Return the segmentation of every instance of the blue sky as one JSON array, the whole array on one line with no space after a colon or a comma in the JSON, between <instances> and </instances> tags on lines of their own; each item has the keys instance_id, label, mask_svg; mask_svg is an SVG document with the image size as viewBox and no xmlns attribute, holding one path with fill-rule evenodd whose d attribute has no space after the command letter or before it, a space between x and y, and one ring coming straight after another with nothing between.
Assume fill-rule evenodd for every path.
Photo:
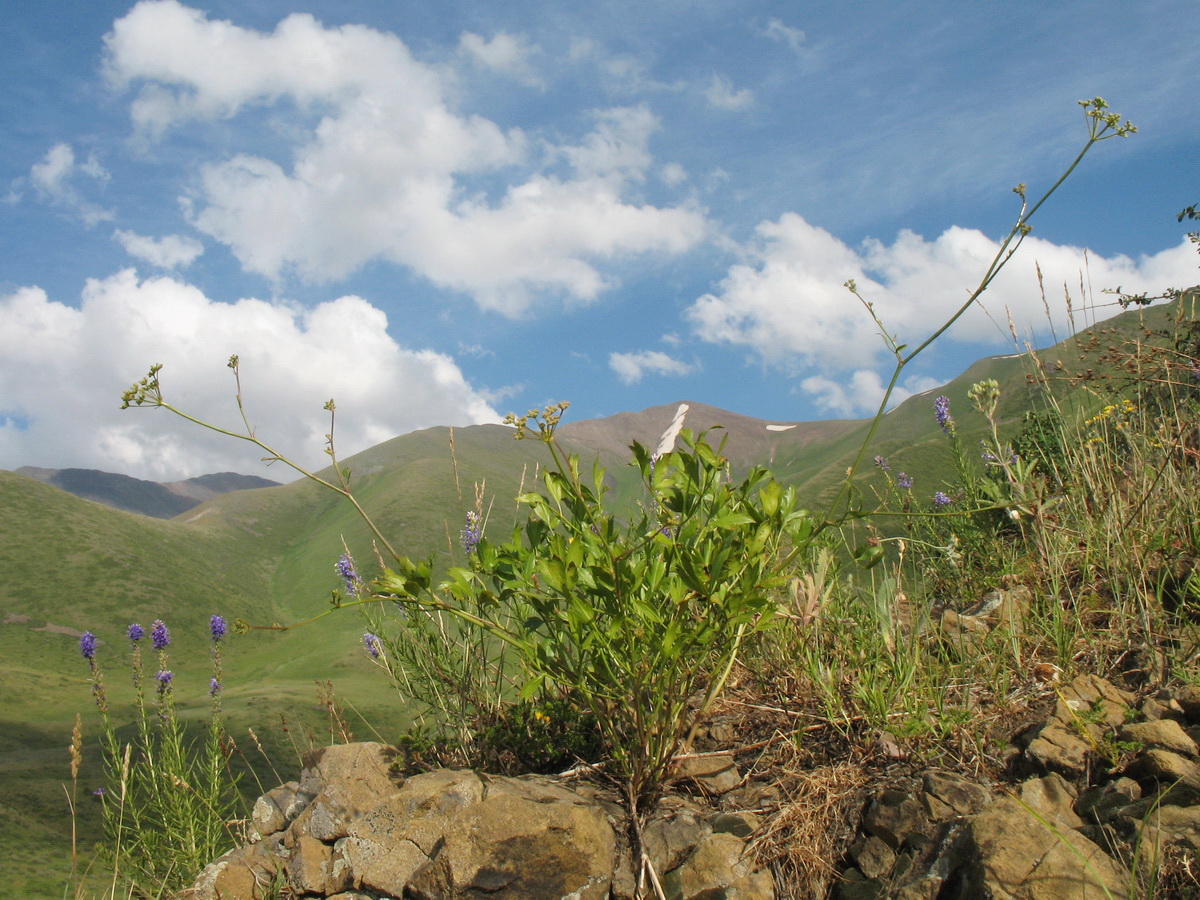
<instances>
[{"instance_id":1,"label":"blue sky","mask_svg":"<svg viewBox=\"0 0 1200 900\"><path fill-rule=\"evenodd\" d=\"M439 2L51 2L15 5L0 21L0 218L0 467L81 465L163 480L225 469L261 473L254 452L158 414L118 410L120 391L161 361L168 397L207 418L237 425L227 356L241 356L247 408L259 434L310 463L321 462L327 398L338 401L338 449L345 455L416 427L489 421L564 398L580 419L689 399L776 421L868 415L891 371L875 325L841 285L852 277L900 340L916 345L965 296L1020 209L1012 186L1046 189L1082 145L1086 128L1077 100L1101 95L1140 133L1100 144L1033 222L1035 230L983 303L905 374L898 398L936 386L982 355L1012 351L1007 318L1035 344L1051 339L1035 272L1041 266L1058 336L1065 335L1064 285L1080 320L1114 312L1103 287L1153 291L1197 282L1197 258L1174 214L1200 199L1199 15L1195 1L978 4L955 2Z\"/></svg>"}]
</instances>

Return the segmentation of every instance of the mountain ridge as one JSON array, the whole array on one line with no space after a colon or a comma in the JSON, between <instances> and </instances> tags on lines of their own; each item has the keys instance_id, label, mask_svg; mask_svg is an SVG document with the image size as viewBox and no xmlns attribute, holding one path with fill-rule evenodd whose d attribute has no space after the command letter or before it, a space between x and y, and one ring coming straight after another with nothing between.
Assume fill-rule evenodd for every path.
<instances>
[{"instance_id":1,"label":"mountain ridge","mask_svg":"<svg viewBox=\"0 0 1200 900\"><path fill-rule=\"evenodd\" d=\"M121 474L83 468L64 468L58 469L23 466L12 471L60 489L81 498L126 511L163 519L173 518L218 495L232 491L274 486L280 483L261 477L230 472L214 473L174 482L155 482Z\"/></svg>"}]
</instances>

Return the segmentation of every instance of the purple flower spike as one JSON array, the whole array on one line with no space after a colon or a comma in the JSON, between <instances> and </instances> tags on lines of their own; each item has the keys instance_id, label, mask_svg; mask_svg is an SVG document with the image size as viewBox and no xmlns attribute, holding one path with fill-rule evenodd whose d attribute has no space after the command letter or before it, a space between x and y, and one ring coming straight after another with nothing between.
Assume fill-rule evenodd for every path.
<instances>
[{"instance_id":1,"label":"purple flower spike","mask_svg":"<svg viewBox=\"0 0 1200 900\"><path fill-rule=\"evenodd\" d=\"M173 679L173 672L169 670L162 670L157 673L156 678L159 684L159 691L161 692L166 690L170 685Z\"/></svg>"},{"instance_id":2,"label":"purple flower spike","mask_svg":"<svg viewBox=\"0 0 1200 900\"><path fill-rule=\"evenodd\" d=\"M913 482L912 477L906 473L900 472L897 478L897 485L902 489L911 489Z\"/></svg>"},{"instance_id":3,"label":"purple flower spike","mask_svg":"<svg viewBox=\"0 0 1200 900\"><path fill-rule=\"evenodd\" d=\"M880 455L874 456L874 465L885 471L890 469L887 459Z\"/></svg>"},{"instance_id":4,"label":"purple flower spike","mask_svg":"<svg viewBox=\"0 0 1200 900\"><path fill-rule=\"evenodd\" d=\"M953 422L952 418L949 411L950 407L950 401L947 396L941 395L935 399L935 417L938 425L942 428L944 432L948 432Z\"/></svg>"},{"instance_id":5,"label":"purple flower spike","mask_svg":"<svg viewBox=\"0 0 1200 900\"><path fill-rule=\"evenodd\" d=\"M128 626L128 637L131 642L135 643L141 640L145 634L145 629L139 624L135 623Z\"/></svg>"},{"instance_id":6,"label":"purple flower spike","mask_svg":"<svg viewBox=\"0 0 1200 900\"><path fill-rule=\"evenodd\" d=\"M221 690L221 683L219 679L215 677L210 679L210 688L209 692L211 696L216 696Z\"/></svg>"},{"instance_id":7,"label":"purple flower spike","mask_svg":"<svg viewBox=\"0 0 1200 900\"><path fill-rule=\"evenodd\" d=\"M170 637L169 630L161 620L155 620L152 627L151 635L153 646L155 650L163 650L170 644Z\"/></svg>"},{"instance_id":8,"label":"purple flower spike","mask_svg":"<svg viewBox=\"0 0 1200 900\"><path fill-rule=\"evenodd\" d=\"M219 615L213 615L210 620L210 629L213 641L219 641L226 633L226 623L223 617Z\"/></svg>"},{"instance_id":9,"label":"purple flower spike","mask_svg":"<svg viewBox=\"0 0 1200 900\"><path fill-rule=\"evenodd\" d=\"M80 651L83 658L90 661L93 660L98 642L96 637L91 631L86 631L81 636L79 641Z\"/></svg>"},{"instance_id":10,"label":"purple flower spike","mask_svg":"<svg viewBox=\"0 0 1200 900\"><path fill-rule=\"evenodd\" d=\"M466 524L461 533L462 544L466 554L470 555L475 552L482 534L479 514L473 510L466 513Z\"/></svg>"},{"instance_id":11,"label":"purple flower spike","mask_svg":"<svg viewBox=\"0 0 1200 900\"><path fill-rule=\"evenodd\" d=\"M356 597L358 593L358 588L361 580L358 574L355 570L352 558L347 554L343 554L335 565L335 570L343 579L345 583L347 592L352 597Z\"/></svg>"},{"instance_id":12,"label":"purple flower spike","mask_svg":"<svg viewBox=\"0 0 1200 900\"><path fill-rule=\"evenodd\" d=\"M944 506L948 505L952 502L950 497L943 492L939 491L933 495L933 502L939 506Z\"/></svg>"},{"instance_id":13,"label":"purple flower spike","mask_svg":"<svg viewBox=\"0 0 1200 900\"><path fill-rule=\"evenodd\" d=\"M375 634L368 632L363 635L363 641L366 651L375 659L379 659L381 655L381 648L380 639Z\"/></svg>"}]
</instances>

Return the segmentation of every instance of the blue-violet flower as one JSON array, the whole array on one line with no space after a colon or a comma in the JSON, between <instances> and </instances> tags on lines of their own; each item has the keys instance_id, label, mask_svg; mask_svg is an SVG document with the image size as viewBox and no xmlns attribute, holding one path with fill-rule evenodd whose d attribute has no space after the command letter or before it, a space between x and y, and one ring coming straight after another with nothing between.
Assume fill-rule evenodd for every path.
<instances>
[{"instance_id":1,"label":"blue-violet flower","mask_svg":"<svg viewBox=\"0 0 1200 900\"><path fill-rule=\"evenodd\" d=\"M380 638L372 633L368 632L363 635L363 642L366 650L374 659L379 659L381 654Z\"/></svg>"},{"instance_id":2,"label":"blue-violet flower","mask_svg":"<svg viewBox=\"0 0 1200 900\"><path fill-rule=\"evenodd\" d=\"M938 425L942 428L944 432L948 432L953 422L952 418L949 411L950 407L950 401L947 396L941 395L935 399L935 417Z\"/></svg>"},{"instance_id":3,"label":"blue-violet flower","mask_svg":"<svg viewBox=\"0 0 1200 900\"><path fill-rule=\"evenodd\" d=\"M154 650L163 650L170 644L170 635L167 626L160 620L155 620L152 627L151 634Z\"/></svg>"}]
</instances>

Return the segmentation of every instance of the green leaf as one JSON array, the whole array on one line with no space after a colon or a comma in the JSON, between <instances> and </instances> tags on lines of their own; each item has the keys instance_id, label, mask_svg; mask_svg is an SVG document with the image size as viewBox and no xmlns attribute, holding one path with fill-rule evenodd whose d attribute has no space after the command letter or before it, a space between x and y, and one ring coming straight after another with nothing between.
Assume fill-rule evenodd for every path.
<instances>
[{"instance_id":1,"label":"green leaf","mask_svg":"<svg viewBox=\"0 0 1200 900\"><path fill-rule=\"evenodd\" d=\"M528 700L538 693L544 684L546 677L543 673L539 673L530 678L522 687L517 698L521 700Z\"/></svg>"},{"instance_id":2,"label":"green leaf","mask_svg":"<svg viewBox=\"0 0 1200 900\"><path fill-rule=\"evenodd\" d=\"M713 527L727 530L754 523L755 519L746 513L736 512L729 512L715 518L710 523Z\"/></svg>"},{"instance_id":3,"label":"green leaf","mask_svg":"<svg viewBox=\"0 0 1200 900\"><path fill-rule=\"evenodd\" d=\"M882 561L884 554L884 547L880 544L864 544L855 550L854 557L859 566L865 569L872 568Z\"/></svg>"}]
</instances>

